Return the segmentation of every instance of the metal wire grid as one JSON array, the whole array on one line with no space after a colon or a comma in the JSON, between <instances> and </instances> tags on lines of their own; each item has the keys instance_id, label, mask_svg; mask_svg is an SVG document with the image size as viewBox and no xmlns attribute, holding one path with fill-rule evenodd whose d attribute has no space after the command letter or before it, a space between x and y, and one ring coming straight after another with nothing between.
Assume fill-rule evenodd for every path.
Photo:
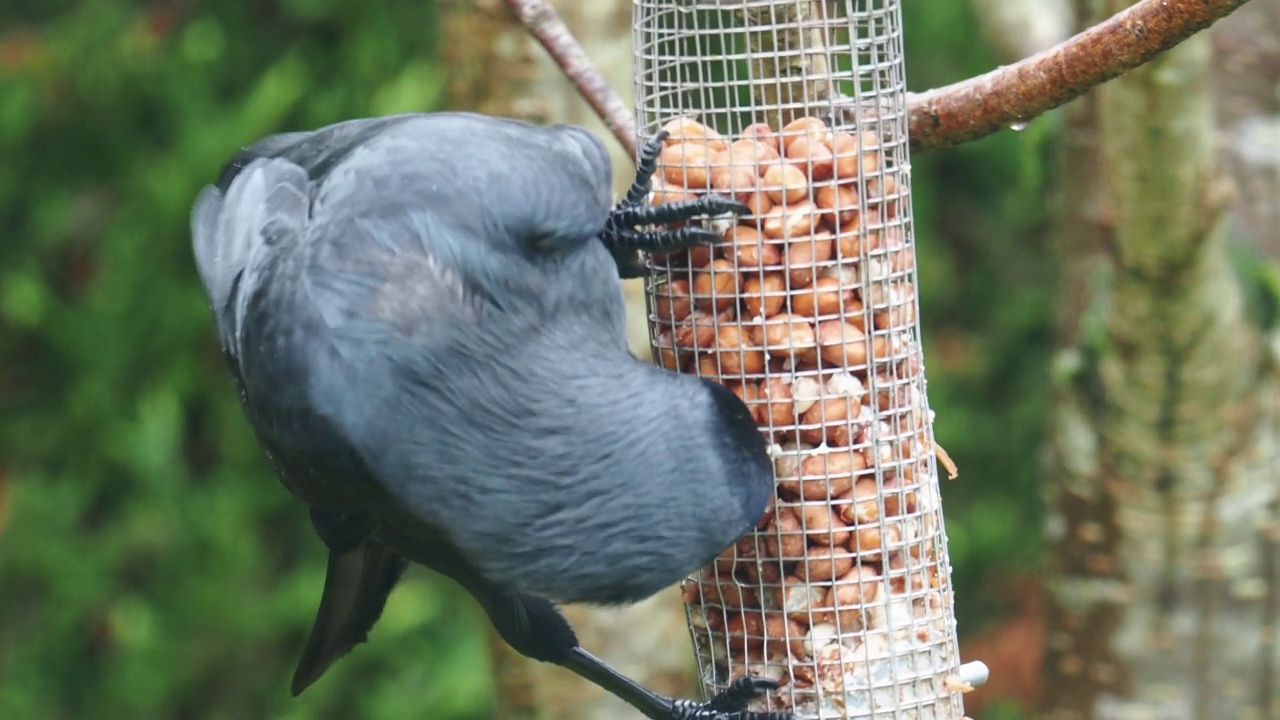
<instances>
[{"instance_id":1,"label":"metal wire grid","mask_svg":"<svg viewBox=\"0 0 1280 720\"><path fill-rule=\"evenodd\" d=\"M958 670L950 575L919 337L899 6L897 0L636 0L634 14L638 135L644 139L661 127L670 129L652 202L670 201L712 190L747 203L752 216L719 224L727 244L650 258L646 290L651 346L660 366L721 381L747 402L772 446L777 484L776 501L760 527L686 582L684 595L706 695L744 674L770 677L783 686L752 709L791 709L801 718L960 718L961 698L943 679Z\"/></svg>"}]
</instances>

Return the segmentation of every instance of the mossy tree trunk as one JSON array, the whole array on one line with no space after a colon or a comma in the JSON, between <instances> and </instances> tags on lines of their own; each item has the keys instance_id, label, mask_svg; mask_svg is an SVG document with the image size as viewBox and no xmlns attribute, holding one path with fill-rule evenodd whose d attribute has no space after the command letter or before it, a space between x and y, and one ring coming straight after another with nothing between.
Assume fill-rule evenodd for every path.
<instances>
[{"instance_id":1,"label":"mossy tree trunk","mask_svg":"<svg viewBox=\"0 0 1280 720\"><path fill-rule=\"evenodd\" d=\"M585 125L604 139L612 154L616 191L621 192L635 175L633 163L585 102L499 0L447 0L441 3L444 57L451 69L446 106L520 118L539 123L564 122ZM672 589L637 605L618 609L564 608L583 645L651 689L680 697L693 693L693 659L678 591ZM491 642L497 681L495 716L508 720L608 720L635 715L628 705L563 669L522 658L493 633ZM552 3L610 83L627 97L631 87L630 3L623 0L558 0ZM648 358L648 346L640 282L627 282L631 346Z\"/></svg>"},{"instance_id":2,"label":"mossy tree trunk","mask_svg":"<svg viewBox=\"0 0 1280 720\"><path fill-rule=\"evenodd\" d=\"M1069 110L1066 149L1059 329L1048 475L1050 553L1048 640L1042 718L1175 718L1193 720L1278 717L1275 626L1280 608L1276 551L1280 453L1276 433L1276 387L1270 334L1246 311L1245 284L1232 262L1228 235L1231 182L1219 171L1216 116L1210 79L1212 36L1207 32L1098 91ZM1079 3L1086 24L1124 8L1122 0Z\"/></svg>"}]
</instances>

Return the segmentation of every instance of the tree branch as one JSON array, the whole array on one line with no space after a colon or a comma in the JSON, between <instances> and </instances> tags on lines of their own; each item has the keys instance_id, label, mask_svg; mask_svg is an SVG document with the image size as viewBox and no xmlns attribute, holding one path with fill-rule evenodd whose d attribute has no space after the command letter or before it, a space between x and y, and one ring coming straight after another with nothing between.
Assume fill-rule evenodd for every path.
<instances>
[{"instance_id":1,"label":"tree branch","mask_svg":"<svg viewBox=\"0 0 1280 720\"><path fill-rule=\"evenodd\" d=\"M634 159L636 154L634 119L624 102L600 73L554 9L547 0L503 0L535 39L541 44L626 150L629 156Z\"/></svg>"},{"instance_id":2,"label":"tree branch","mask_svg":"<svg viewBox=\"0 0 1280 720\"><path fill-rule=\"evenodd\" d=\"M1144 0L1048 50L1007 67L912 97L909 103L910 136L913 150L924 151L954 146L989 135L1004 128L1025 123L1146 62L1234 11L1249 0Z\"/></svg>"},{"instance_id":3,"label":"tree branch","mask_svg":"<svg viewBox=\"0 0 1280 720\"><path fill-rule=\"evenodd\" d=\"M910 139L913 151L919 152L952 147L1031 120L1148 61L1236 10L1249 0L1144 0L1050 49L1003 68L944 87L909 96ZM635 155L634 118L619 97L595 70L589 58L546 0L503 0L605 122L633 159Z\"/></svg>"}]
</instances>

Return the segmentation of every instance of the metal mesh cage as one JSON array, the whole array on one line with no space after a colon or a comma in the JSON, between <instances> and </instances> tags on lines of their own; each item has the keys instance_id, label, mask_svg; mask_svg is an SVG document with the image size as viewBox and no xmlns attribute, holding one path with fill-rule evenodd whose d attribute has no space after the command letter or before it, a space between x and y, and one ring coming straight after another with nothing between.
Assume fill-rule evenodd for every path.
<instances>
[{"instance_id":1,"label":"metal mesh cage","mask_svg":"<svg viewBox=\"0 0 1280 720\"><path fill-rule=\"evenodd\" d=\"M750 216L715 222L726 243L649 258L646 294L653 359L663 367L719 380L749 404L774 453L777 488L775 502L760 527L686 582L684 595L705 694L711 695L746 673L775 679L781 687L750 709L791 710L800 718L960 718L962 702L952 681L959 668L948 559L939 495L937 464L923 374L910 198L905 87L898 0L636 0L633 11L638 140L668 128L651 202L664 202L712 191L736 198L751 208Z\"/></svg>"}]
</instances>

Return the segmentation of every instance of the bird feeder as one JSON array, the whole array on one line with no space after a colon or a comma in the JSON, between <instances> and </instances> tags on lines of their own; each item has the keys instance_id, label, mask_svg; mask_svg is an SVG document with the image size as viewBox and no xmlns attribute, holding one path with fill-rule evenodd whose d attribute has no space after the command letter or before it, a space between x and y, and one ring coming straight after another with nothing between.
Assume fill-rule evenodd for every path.
<instances>
[{"instance_id":1,"label":"bird feeder","mask_svg":"<svg viewBox=\"0 0 1280 720\"><path fill-rule=\"evenodd\" d=\"M709 697L745 674L777 681L779 689L755 701L750 710L789 710L799 718L899 718L956 720L963 715L951 580L920 337L899 0L637 0L634 4L637 140L668 129L650 201L667 202L715 191L750 207L750 215L707 220L723 235L724 244L647 258L646 301L655 363L724 383L748 404L771 447L776 473L776 499L762 524L685 583L684 596L704 693Z\"/></svg>"}]
</instances>

